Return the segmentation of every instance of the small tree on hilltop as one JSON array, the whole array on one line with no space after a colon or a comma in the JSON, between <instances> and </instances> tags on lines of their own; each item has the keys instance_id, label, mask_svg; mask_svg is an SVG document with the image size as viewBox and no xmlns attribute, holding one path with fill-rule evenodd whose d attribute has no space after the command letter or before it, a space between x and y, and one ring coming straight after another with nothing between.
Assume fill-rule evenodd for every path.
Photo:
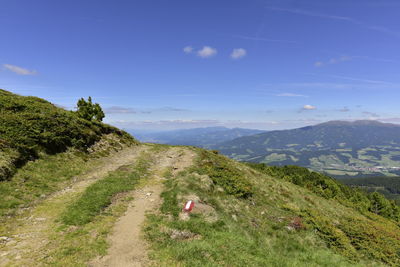
<instances>
[{"instance_id":1,"label":"small tree on hilltop","mask_svg":"<svg viewBox=\"0 0 400 267\"><path fill-rule=\"evenodd\" d=\"M77 112L78 116L84 119L89 120L93 120L102 121L105 116L105 115L101 107L98 103L92 103L92 99L89 95L87 102L84 98L79 99L77 103Z\"/></svg>"}]
</instances>

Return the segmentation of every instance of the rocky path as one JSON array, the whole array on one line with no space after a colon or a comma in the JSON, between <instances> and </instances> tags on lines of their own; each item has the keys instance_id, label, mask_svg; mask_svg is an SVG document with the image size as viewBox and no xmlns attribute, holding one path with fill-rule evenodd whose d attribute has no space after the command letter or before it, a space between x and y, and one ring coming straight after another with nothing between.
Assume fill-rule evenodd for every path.
<instances>
[{"instance_id":1,"label":"rocky path","mask_svg":"<svg viewBox=\"0 0 400 267\"><path fill-rule=\"evenodd\" d=\"M172 175L192 165L195 153L185 147L166 147L159 151L151 151L151 146L142 145L125 149L105 159L100 166L77 178L66 188L53 194L41 203L27 211L15 219L15 226L13 231L4 246L0 247L0 266L38 266L39 261L47 257L45 247L49 245L49 235L55 231L56 220L67 205L89 186L96 181L105 177L108 173L117 169L122 166L132 164L143 154L151 154L153 164L150 169L151 178L143 182L139 188L132 192L133 199L124 215L117 220L109 238L110 247L106 256L92 260L88 265L93 266L146 266L149 262L147 255L147 245L142 236L142 228L147 212L158 209L161 204L160 195L163 189L164 173L168 170L172 170Z\"/></svg>"},{"instance_id":2,"label":"rocky path","mask_svg":"<svg viewBox=\"0 0 400 267\"><path fill-rule=\"evenodd\" d=\"M142 227L146 217L146 212L157 210L161 204L161 200L160 195L163 190L162 181L166 179L161 174L170 168L172 171L172 175L192 165L194 156L194 153L189 150L182 148L169 148L168 150L156 156L156 163L152 168L152 178L146 182L145 186L133 192L134 199L125 214L117 222L114 227L112 236L110 238L111 245L106 256L100 259L94 260L90 265L94 267L118 267L141 266L145 266L149 264L147 249L148 245L142 236Z\"/></svg>"},{"instance_id":3,"label":"rocky path","mask_svg":"<svg viewBox=\"0 0 400 267\"><path fill-rule=\"evenodd\" d=\"M4 246L0 248L0 266L34 266L38 258L44 257L42 248L48 243L48 234L54 226L54 222L58 217L68 201L83 191L90 185L99 179L103 178L110 172L115 170L124 165L134 162L144 151L149 149L145 146L134 146L123 150L103 159L100 165L85 174L75 178L72 184L62 190L55 193L37 206L30 209L16 218L13 226L14 230Z\"/></svg>"}]
</instances>

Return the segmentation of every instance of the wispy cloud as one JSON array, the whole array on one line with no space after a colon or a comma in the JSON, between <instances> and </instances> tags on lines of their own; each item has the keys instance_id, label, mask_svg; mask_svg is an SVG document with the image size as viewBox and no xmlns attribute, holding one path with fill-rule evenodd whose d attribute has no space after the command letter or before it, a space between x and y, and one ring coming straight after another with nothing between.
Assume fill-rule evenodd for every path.
<instances>
[{"instance_id":1,"label":"wispy cloud","mask_svg":"<svg viewBox=\"0 0 400 267\"><path fill-rule=\"evenodd\" d=\"M393 63L398 63L399 61L392 59L378 58L366 56L350 56L342 55L344 56L334 57L328 60L318 61L317 60L314 64L314 66L319 67L325 66L327 65L336 64L349 61L356 60L356 59L363 60L380 62Z\"/></svg>"},{"instance_id":2,"label":"wispy cloud","mask_svg":"<svg viewBox=\"0 0 400 267\"><path fill-rule=\"evenodd\" d=\"M340 56L342 57L332 58L327 61L318 61L314 63L314 66L319 67L325 66L326 65L337 64L343 62L350 61L354 58L353 57L345 56Z\"/></svg>"},{"instance_id":3,"label":"wispy cloud","mask_svg":"<svg viewBox=\"0 0 400 267\"><path fill-rule=\"evenodd\" d=\"M337 110L340 112L348 112L351 110L347 107L343 107L343 108Z\"/></svg>"},{"instance_id":4,"label":"wispy cloud","mask_svg":"<svg viewBox=\"0 0 400 267\"><path fill-rule=\"evenodd\" d=\"M160 111L175 112L183 112L188 111L190 110L179 108L166 106L166 107L159 108L157 109L153 109L156 111Z\"/></svg>"},{"instance_id":5,"label":"wispy cloud","mask_svg":"<svg viewBox=\"0 0 400 267\"><path fill-rule=\"evenodd\" d=\"M266 38L258 37L249 36L239 35L234 35L231 37L235 38L247 40L259 41L270 42L287 43L298 44L298 42L294 41L287 40L275 39Z\"/></svg>"},{"instance_id":6,"label":"wispy cloud","mask_svg":"<svg viewBox=\"0 0 400 267\"><path fill-rule=\"evenodd\" d=\"M316 108L317 107L312 105L306 104L308 105L304 105L302 108L303 111L315 110Z\"/></svg>"},{"instance_id":7,"label":"wispy cloud","mask_svg":"<svg viewBox=\"0 0 400 267\"><path fill-rule=\"evenodd\" d=\"M36 75L37 73L37 71L33 70L31 70L14 65L8 64L3 64L3 67L8 70L13 72L19 75Z\"/></svg>"},{"instance_id":8,"label":"wispy cloud","mask_svg":"<svg viewBox=\"0 0 400 267\"><path fill-rule=\"evenodd\" d=\"M341 16L330 15L326 14L313 12L304 10L296 9L291 9L275 7L265 7L268 9L272 10L279 11L296 14L301 15L330 19L338 20L347 21L355 23L359 23L358 21L349 17Z\"/></svg>"},{"instance_id":9,"label":"wispy cloud","mask_svg":"<svg viewBox=\"0 0 400 267\"><path fill-rule=\"evenodd\" d=\"M347 80L360 82L374 84L393 84L393 83L385 81L377 80L364 79L360 78L352 77L337 75L324 75L326 76L334 78L342 79Z\"/></svg>"},{"instance_id":10,"label":"wispy cloud","mask_svg":"<svg viewBox=\"0 0 400 267\"><path fill-rule=\"evenodd\" d=\"M379 32L398 37L400 37L400 32L397 32L382 26L370 25L361 21L350 17L333 15L321 13L298 9L292 9L276 7L266 7L267 9L277 11L289 13L306 16L313 17L317 17L321 18L326 19L341 21L349 23L363 27L367 29Z\"/></svg>"},{"instance_id":11,"label":"wispy cloud","mask_svg":"<svg viewBox=\"0 0 400 267\"><path fill-rule=\"evenodd\" d=\"M366 111L362 112L363 115L368 116L369 119L377 118L381 116L380 115L374 112Z\"/></svg>"},{"instance_id":12,"label":"wispy cloud","mask_svg":"<svg viewBox=\"0 0 400 267\"><path fill-rule=\"evenodd\" d=\"M216 49L209 46L204 46L203 48L197 51L197 55L203 58L208 58L216 55L217 54L217 50Z\"/></svg>"},{"instance_id":13,"label":"wispy cloud","mask_svg":"<svg viewBox=\"0 0 400 267\"><path fill-rule=\"evenodd\" d=\"M187 54L188 54L192 53L194 48L191 46L187 46L183 48L183 52Z\"/></svg>"},{"instance_id":14,"label":"wispy cloud","mask_svg":"<svg viewBox=\"0 0 400 267\"><path fill-rule=\"evenodd\" d=\"M239 59L245 57L247 55L247 51L245 49L241 48L236 48L238 49L233 49L233 50L230 56L233 59Z\"/></svg>"},{"instance_id":15,"label":"wispy cloud","mask_svg":"<svg viewBox=\"0 0 400 267\"><path fill-rule=\"evenodd\" d=\"M264 129L273 127L274 128L281 123L277 121L254 121L232 120L225 120L203 119L175 119L173 120L161 120L135 121L123 120L111 121L110 124L123 128L128 129L146 129L159 130L184 129L204 127L217 126L224 126L230 128L238 127L245 128L253 128Z\"/></svg>"},{"instance_id":16,"label":"wispy cloud","mask_svg":"<svg viewBox=\"0 0 400 267\"><path fill-rule=\"evenodd\" d=\"M390 29L384 27L378 26L368 26L368 29L376 31L390 35L398 37L400 37L400 32L394 31Z\"/></svg>"},{"instance_id":17,"label":"wispy cloud","mask_svg":"<svg viewBox=\"0 0 400 267\"><path fill-rule=\"evenodd\" d=\"M111 107L105 108L104 111L107 114L134 114L138 112L135 110L136 109L124 107L118 106L113 106Z\"/></svg>"},{"instance_id":18,"label":"wispy cloud","mask_svg":"<svg viewBox=\"0 0 400 267\"><path fill-rule=\"evenodd\" d=\"M172 107L167 107L169 106L159 108L139 109L135 109L130 107L114 106L110 106L112 107L105 108L104 111L107 114L135 114L137 113L142 114L146 114L172 112L186 112L190 110L180 108Z\"/></svg>"},{"instance_id":19,"label":"wispy cloud","mask_svg":"<svg viewBox=\"0 0 400 267\"><path fill-rule=\"evenodd\" d=\"M277 94L274 96L285 97L309 97L306 95L291 93L279 93L281 94Z\"/></svg>"}]
</instances>

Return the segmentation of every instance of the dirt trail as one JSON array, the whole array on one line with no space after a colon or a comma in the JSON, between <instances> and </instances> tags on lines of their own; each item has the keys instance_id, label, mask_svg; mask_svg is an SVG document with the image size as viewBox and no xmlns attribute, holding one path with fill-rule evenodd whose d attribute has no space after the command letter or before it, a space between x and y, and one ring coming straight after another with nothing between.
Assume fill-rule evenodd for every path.
<instances>
[{"instance_id":1,"label":"dirt trail","mask_svg":"<svg viewBox=\"0 0 400 267\"><path fill-rule=\"evenodd\" d=\"M153 211L159 207L161 203L160 195L163 190L162 180L166 179L161 176L164 171L171 167L173 176L178 172L192 165L193 163L194 153L188 149L173 147L164 152L159 153L156 157L155 163L151 170L153 173L152 178L148 181L144 187L133 192L134 199L125 214L117 222L114 227L112 236L110 238L111 246L108 251L108 255L100 259L95 260L89 265L95 267L118 267L141 266L145 266L150 263L147 253L148 246L142 235L142 227L148 211Z\"/></svg>"},{"instance_id":2,"label":"dirt trail","mask_svg":"<svg viewBox=\"0 0 400 267\"><path fill-rule=\"evenodd\" d=\"M66 203L77 194L84 191L89 185L106 176L108 172L113 171L124 165L132 164L141 153L149 149L147 146L142 145L128 148L127 148L101 160L101 164L85 174L76 177L70 186L54 194L35 207L27 211L18 218L15 219L14 229L10 235L10 239L0 251L0 266L34 266L37 259L45 256L42 249L48 242L48 233L54 225L54 221L59 215Z\"/></svg>"}]
</instances>

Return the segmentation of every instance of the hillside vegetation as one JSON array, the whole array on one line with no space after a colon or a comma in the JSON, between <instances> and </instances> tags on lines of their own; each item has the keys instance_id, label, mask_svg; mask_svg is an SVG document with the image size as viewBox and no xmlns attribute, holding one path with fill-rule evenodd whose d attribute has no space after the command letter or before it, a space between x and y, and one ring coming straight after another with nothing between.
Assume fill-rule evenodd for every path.
<instances>
[{"instance_id":1,"label":"hillside vegetation","mask_svg":"<svg viewBox=\"0 0 400 267\"><path fill-rule=\"evenodd\" d=\"M352 187L356 187L368 192L378 192L384 195L389 199L393 199L397 203L400 205L400 177L366 177L362 178L349 178L340 180L342 183Z\"/></svg>"},{"instance_id":2,"label":"hillside vegetation","mask_svg":"<svg viewBox=\"0 0 400 267\"><path fill-rule=\"evenodd\" d=\"M54 154L65 151L69 148L75 148L83 151L87 151L89 147L99 141L103 135L110 134L116 134L120 140L126 143L133 142L133 139L126 133L118 129L94 120L92 121L86 120L79 117L76 112L68 111L58 107L45 100L36 97L26 96L20 96L0 89L0 181L8 179L13 175L18 167L20 167L30 160L38 159L41 155L48 154Z\"/></svg>"},{"instance_id":3,"label":"hillside vegetation","mask_svg":"<svg viewBox=\"0 0 400 267\"><path fill-rule=\"evenodd\" d=\"M146 233L154 248L153 256L161 265L180 266L376 266L384 265L398 266L400 262L400 231L397 213L393 211L386 214L368 208L369 197L362 193L351 195L356 192L324 176L314 175L303 168L275 169L269 170L267 166L248 166L207 151L197 150L198 158L193 167L175 177L170 177L166 184L166 190L163 194L164 202L161 208L161 214L150 215ZM187 200L194 200L197 204L190 215L181 211ZM297 176L300 182L295 182Z\"/></svg>"},{"instance_id":4,"label":"hillside vegetation","mask_svg":"<svg viewBox=\"0 0 400 267\"><path fill-rule=\"evenodd\" d=\"M328 176L308 170L307 168L295 166L285 166L281 167L275 166L268 166L264 164L248 163L249 166L273 177L285 180L308 189L318 195L327 199L334 199L342 204L346 206L353 207L363 213L367 212L371 212L393 220L397 222L400 221L400 207L393 201L387 199L381 194L376 191L369 193L346 186Z\"/></svg>"}]
</instances>

